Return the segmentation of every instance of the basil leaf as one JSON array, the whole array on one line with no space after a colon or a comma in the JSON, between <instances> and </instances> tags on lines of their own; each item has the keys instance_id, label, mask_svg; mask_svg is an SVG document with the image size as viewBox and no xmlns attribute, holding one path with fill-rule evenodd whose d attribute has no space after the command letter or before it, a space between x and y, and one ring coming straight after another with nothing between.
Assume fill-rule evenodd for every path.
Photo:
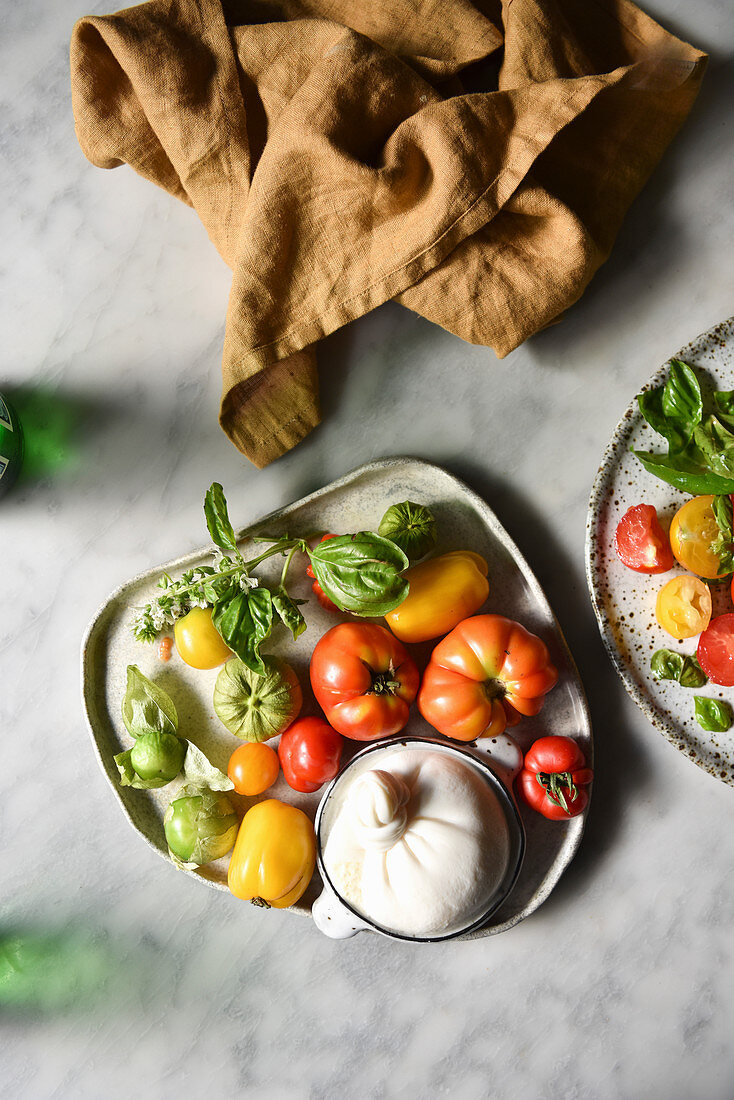
<instances>
[{"instance_id":1,"label":"basil leaf","mask_svg":"<svg viewBox=\"0 0 734 1100\"><path fill-rule=\"evenodd\" d=\"M699 382L692 368L680 360L671 360L668 379L664 385L642 393L637 397L640 412L653 429L667 440L671 451L680 451L689 443L695 426L700 422L703 414L703 404Z\"/></svg>"},{"instance_id":2,"label":"basil leaf","mask_svg":"<svg viewBox=\"0 0 734 1100\"><path fill-rule=\"evenodd\" d=\"M168 784L171 779L157 778L146 780L137 775L132 765L131 759L132 749L114 756L114 761L120 773L120 786L128 786L135 789L149 790L159 788Z\"/></svg>"},{"instance_id":3,"label":"basil leaf","mask_svg":"<svg viewBox=\"0 0 734 1100\"><path fill-rule=\"evenodd\" d=\"M388 613L400 604L408 593L408 581L400 575L410 564L404 552L390 540L372 532L360 532L353 535L345 535L318 544L309 554L316 579L326 594L341 610L368 617L378 617Z\"/></svg>"},{"instance_id":4,"label":"basil leaf","mask_svg":"<svg viewBox=\"0 0 734 1100\"><path fill-rule=\"evenodd\" d=\"M183 771L185 783L205 787L213 791L224 791L233 789L234 785L227 775L213 765L199 748L192 743L188 742L184 760Z\"/></svg>"},{"instance_id":5,"label":"basil leaf","mask_svg":"<svg viewBox=\"0 0 734 1100\"><path fill-rule=\"evenodd\" d=\"M726 701L697 696L694 701L695 709L695 716L700 726L705 730L711 732L725 732L730 729L734 720L731 707Z\"/></svg>"},{"instance_id":6,"label":"basil leaf","mask_svg":"<svg viewBox=\"0 0 734 1100\"><path fill-rule=\"evenodd\" d=\"M714 391L713 397L717 415L720 420L730 429L734 429L734 391Z\"/></svg>"},{"instance_id":7,"label":"basil leaf","mask_svg":"<svg viewBox=\"0 0 734 1100\"><path fill-rule=\"evenodd\" d=\"M695 461L688 452L671 455L658 454L647 451L634 450L633 452L647 471L656 477L690 495L721 494L734 492L734 478L725 478L711 471L700 461Z\"/></svg>"},{"instance_id":8,"label":"basil leaf","mask_svg":"<svg viewBox=\"0 0 734 1100\"><path fill-rule=\"evenodd\" d=\"M297 601L288 595L285 589L281 586L272 596L272 605L282 622L288 627L295 641L307 628L306 621L298 606L302 601Z\"/></svg>"},{"instance_id":9,"label":"basil leaf","mask_svg":"<svg viewBox=\"0 0 734 1100\"><path fill-rule=\"evenodd\" d=\"M734 435L713 416L709 416L694 429L693 440L703 462L716 474L724 478L734 479Z\"/></svg>"},{"instance_id":10,"label":"basil leaf","mask_svg":"<svg viewBox=\"0 0 734 1100\"><path fill-rule=\"evenodd\" d=\"M692 368L682 361L674 359L670 361L669 377L663 389L661 403L663 414L682 440L677 449L681 449L690 439L697 424L701 421L703 413L703 404L699 382Z\"/></svg>"},{"instance_id":11,"label":"basil leaf","mask_svg":"<svg viewBox=\"0 0 734 1100\"><path fill-rule=\"evenodd\" d=\"M126 692L122 702L122 718L126 728L132 737L136 738L146 733L156 732L177 734L178 720L175 705L167 693L150 681L135 664L127 667L127 679Z\"/></svg>"},{"instance_id":12,"label":"basil leaf","mask_svg":"<svg viewBox=\"0 0 734 1100\"><path fill-rule=\"evenodd\" d=\"M711 506L718 528L718 535L711 544L711 552L717 556L719 563L718 577L725 577L734 571L734 531L732 521L732 504L731 497L727 494L715 496Z\"/></svg>"},{"instance_id":13,"label":"basil leaf","mask_svg":"<svg viewBox=\"0 0 734 1100\"><path fill-rule=\"evenodd\" d=\"M681 654L669 649L660 649L653 654L651 661L651 670L656 679L661 680L679 680L684 666L684 660Z\"/></svg>"},{"instance_id":14,"label":"basil leaf","mask_svg":"<svg viewBox=\"0 0 734 1100\"><path fill-rule=\"evenodd\" d=\"M221 484L215 482L210 487L205 496L204 509L207 526L212 541L223 551L237 552L236 537L228 513L227 503Z\"/></svg>"},{"instance_id":15,"label":"basil leaf","mask_svg":"<svg viewBox=\"0 0 734 1100\"><path fill-rule=\"evenodd\" d=\"M691 655L686 657L679 675L678 680L681 685L686 688L696 688L704 686L708 681L708 679L695 656Z\"/></svg>"},{"instance_id":16,"label":"basil leaf","mask_svg":"<svg viewBox=\"0 0 734 1100\"><path fill-rule=\"evenodd\" d=\"M261 587L251 588L246 591L239 591L233 587L212 608L212 621L226 643L252 671L264 676L265 668L259 651L261 643L271 634L273 612L271 595L268 589Z\"/></svg>"}]
</instances>

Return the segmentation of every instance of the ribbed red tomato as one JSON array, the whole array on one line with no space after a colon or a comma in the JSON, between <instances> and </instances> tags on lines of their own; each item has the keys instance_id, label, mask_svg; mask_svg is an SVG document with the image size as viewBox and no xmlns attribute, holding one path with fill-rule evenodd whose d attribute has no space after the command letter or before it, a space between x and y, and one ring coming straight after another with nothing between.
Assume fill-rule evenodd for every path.
<instances>
[{"instance_id":1,"label":"ribbed red tomato","mask_svg":"<svg viewBox=\"0 0 734 1100\"><path fill-rule=\"evenodd\" d=\"M327 632L316 645L310 663L311 682L316 699L330 724L343 735L355 740L368 741L393 735L404 728L408 720L409 708L417 693L420 678L417 667L405 648L388 630L376 623L341 623Z\"/></svg>"},{"instance_id":2,"label":"ribbed red tomato","mask_svg":"<svg viewBox=\"0 0 734 1100\"><path fill-rule=\"evenodd\" d=\"M499 615L479 615L464 620L435 647L425 672L418 697L419 710L427 721L446 736L465 741L501 733L508 724L513 725L524 715L535 715L540 711L546 693L555 685L558 675L544 643L518 623Z\"/></svg>"}]
</instances>

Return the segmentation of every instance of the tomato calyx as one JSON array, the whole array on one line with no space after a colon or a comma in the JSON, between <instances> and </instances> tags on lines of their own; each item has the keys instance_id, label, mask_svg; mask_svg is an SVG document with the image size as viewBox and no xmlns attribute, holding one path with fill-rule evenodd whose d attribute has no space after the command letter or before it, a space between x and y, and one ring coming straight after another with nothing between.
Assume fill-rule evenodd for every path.
<instances>
[{"instance_id":1,"label":"tomato calyx","mask_svg":"<svg viewBox=\"0 0 734 1100\"><path fill-rule=\"evenodd\" d=\"M578 790L574 782L572 772L549 773L539 772L535 774L535 779L545 792L548 799L565 811L570 814L569 806L564 793L564 788L572 803L578 796Z\"/></svg>"},{"instance_id":2,"label":"tomato calyx","mask_svg":"<svg viewBox=\"0 0 734 1100\"><path fill-rule=\"evenodd\" d=\"M499 700L503 700L507 694L507 685L503 680L497 677L492 677L483 682L482 687L489 701Z\"/></svg>"},{"instance_id":3,"label":"tomato calyx","mask_svg":"<svg viewBox=\"0 0 734 1100\"><path fill-rule=\"evenodd\" d=\"M369 689L365 694L386 695L395 695L400 691L402 684L396 677L397 670L391 663L387 670L383 672L378 672L366 665L371 677L371 685Z\"/></svg>"}]
</instances>

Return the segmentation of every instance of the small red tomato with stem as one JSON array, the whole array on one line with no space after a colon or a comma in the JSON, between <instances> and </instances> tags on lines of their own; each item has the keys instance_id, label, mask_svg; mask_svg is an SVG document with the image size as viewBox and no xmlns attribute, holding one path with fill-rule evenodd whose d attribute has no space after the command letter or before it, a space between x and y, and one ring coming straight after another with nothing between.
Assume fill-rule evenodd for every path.
<instances>
[{"instance_id":1,"label":"small red tomato with stem","mask_svg":"<svg viewBox=\"0 0 734 1100\"><path fill-rule=\"evenodd\" d=\"M398 733L407 724L410 705L416 697L420 678L418 668L400 641L386 628L374 623L347 622L337 625L325 633L315 647L310 664L310 674L313 691L330 724L347 738L362 741L370 741Z\"/></svg>"},{"instance_id":2,"label":"small red tomato with stem","mask_svg":"<svg viewBox=\"0 0 734 1100\"><path fill-rule=\"evenodd\" d=\"M517 779L518 787L526 802L545 817L552 820L563 820L581 814L587 806L589 797L586 787L593 781L593 770L587 767L584 755L576 741L566 736L551 735L536 740L525 756L523 767Z\"/></svg>"},{"instance_id":3,"label":"small red tomato with stem","mask_svg":"<svg viewBox=\"0 0 734 1100\"><path fill-rule=\"evenodd\" d=\"M615 551L625 566L637 572L653 574L666 572L673 568L675 561L669 541L661 527L655 508L648 504L642 503L628 509L618 524L614 539Z\"/></svg>"},{"instance_id":4,"label":"small red tomato with stem","mask_svg":"<svg viewBox=\"0 0 734 1100\"><path fill-rule=\"evenodd\" d=\"M343 737L323 719L316 717L298 719L282 734L278 749L278 755L285 780L292 789L304 793L313 793L337 775L343 746Z\"/></svg>"},{"instance_id":5,"label":"small red tomato with stem","mask_svg":"<svg viewBox=\"0 0 734 1100\"><path fill-rule=\"evenodd\" d=\"M702 669L710 681L721 686L734 686L734 613L726 613L713 618L700 636L697 649L697 658Z\"/></svg>"}]
</instances>

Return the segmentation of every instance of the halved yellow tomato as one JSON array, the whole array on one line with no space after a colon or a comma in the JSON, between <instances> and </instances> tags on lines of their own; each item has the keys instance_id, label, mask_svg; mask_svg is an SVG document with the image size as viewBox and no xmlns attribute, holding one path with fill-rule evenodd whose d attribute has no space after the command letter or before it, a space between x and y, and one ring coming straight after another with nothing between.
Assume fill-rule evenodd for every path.
<instances>
[{"instance_id":1,"label":"halved yellow tomato","mask_svg":"<svg viewBox=\"0 0 734 1100\"><path fill-rule=\"evenodd\" d=\"M686 574L672 578L659 591L656 604L656 617L659 623L670 635L679 640L695 637L708 627L712 612L712 600L709 588L700 578Z\"/></svg>"},{"instance_id":2,"label":"halved yellow tomato","mask_svg":"<svg viewBox=\"0 0 734 1100\"><path fill-rule=\"evenodd\" d=\"M712 548L720 533L712 506L714 495L701 495L687 501L676 513L671 524L669 535L671 548L676 559L684 568L706 579L715 579L719 574L721 566L720 559Z\"/></svg>"}]
</instances>

